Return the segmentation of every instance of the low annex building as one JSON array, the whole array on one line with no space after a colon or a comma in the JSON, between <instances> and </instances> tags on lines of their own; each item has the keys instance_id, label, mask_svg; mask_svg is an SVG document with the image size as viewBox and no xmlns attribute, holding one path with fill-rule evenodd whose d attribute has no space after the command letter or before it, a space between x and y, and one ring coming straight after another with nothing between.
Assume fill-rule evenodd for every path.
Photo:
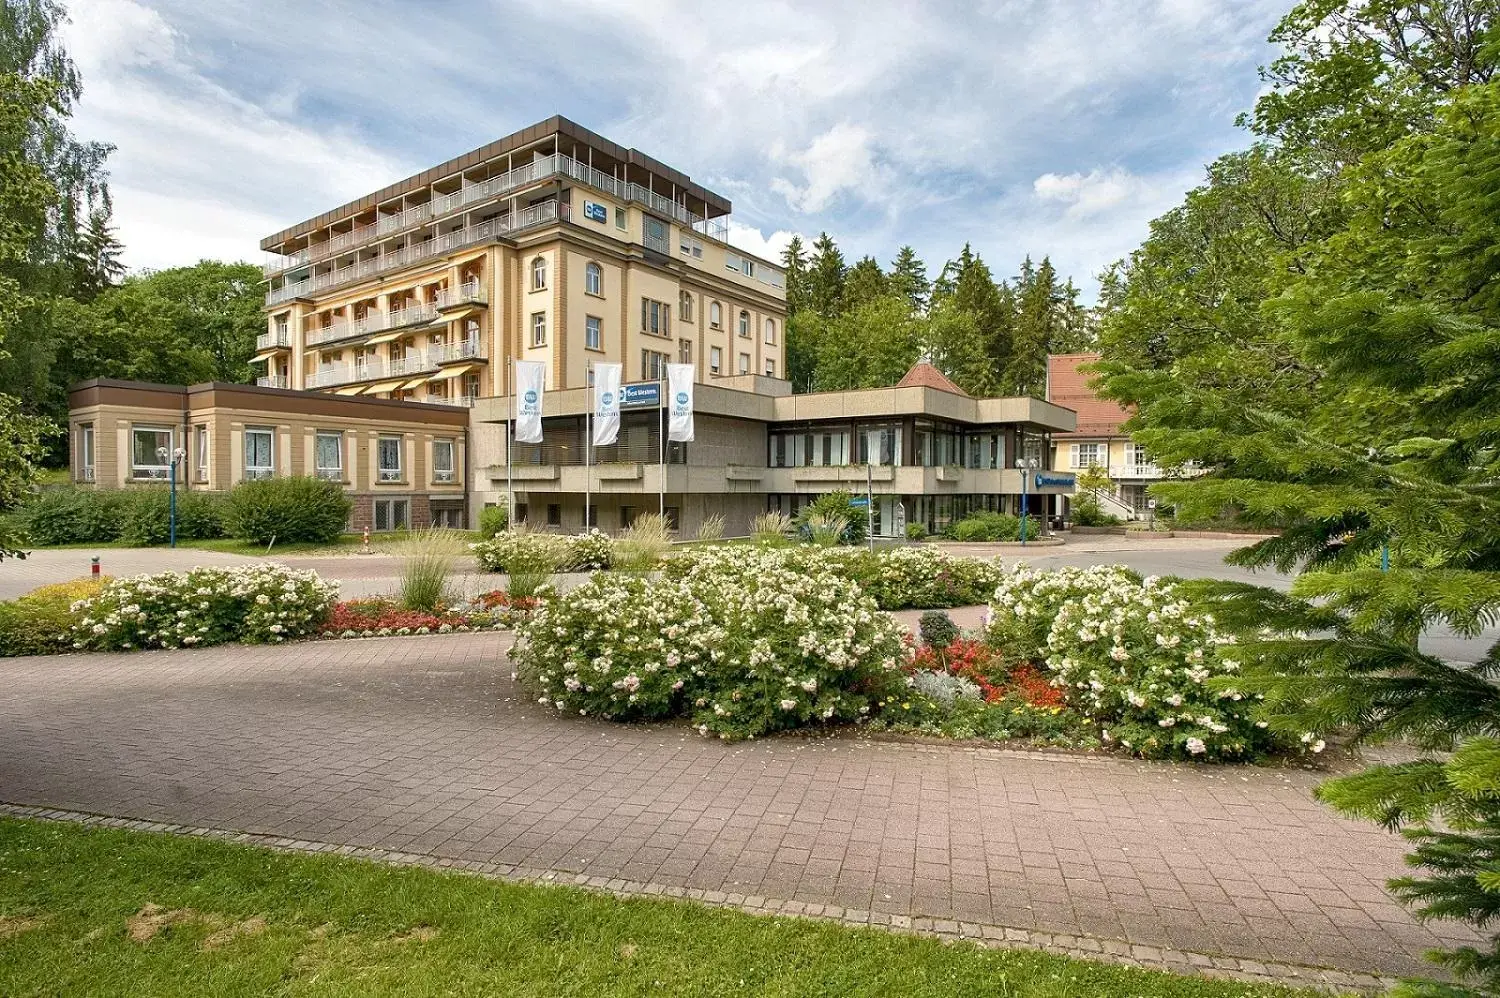
<instances>
[{"instance_id":1,"label":"low annex building","mask_svg":"<svg viewBox=\"0 0 1500 998\"><path fill-rule=\"evenodd\" d=\"M107 488L168 487L175 470L178 489L226 490L246 480L304 475L340 482L354 501L350 529L388 530L429 525L464 526L468 493L468 410L461 408L346 397L214 382L185 387L95 378L75 386L70 394L71 477L80 485Z\"/></svg>"}]
</instances>

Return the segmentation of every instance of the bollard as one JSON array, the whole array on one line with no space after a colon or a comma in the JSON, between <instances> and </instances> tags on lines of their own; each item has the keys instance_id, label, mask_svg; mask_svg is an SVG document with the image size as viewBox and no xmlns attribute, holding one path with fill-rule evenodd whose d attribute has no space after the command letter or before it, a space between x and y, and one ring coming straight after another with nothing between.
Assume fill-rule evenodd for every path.
<instances>
[{"instance_id":1,"label":"bollard","mask_svg":"<svg viewBox=\"0 0 1500 998\"><path fill-rule=\"evenodd\" d=\"M362 554L370 554L370 529L368 525L363 529L362 550Z\"/></svg>"},{"instance_id":2,"label":"bollard","mask_svg":"<svg viewBox=\"0 0 1500 998\"><path fill-rule=\"evenodd\" d=\"M98 580L101 576L100 556L93 556L91 559L91 579Z\"/></svg>"}]
</instances>

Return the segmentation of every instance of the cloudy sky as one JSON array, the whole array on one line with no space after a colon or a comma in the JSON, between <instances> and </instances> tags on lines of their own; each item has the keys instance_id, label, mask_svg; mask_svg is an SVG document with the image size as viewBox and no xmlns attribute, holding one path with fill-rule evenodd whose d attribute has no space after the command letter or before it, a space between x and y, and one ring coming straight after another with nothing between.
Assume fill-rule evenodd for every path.
<instances>
[{"instance_id":1,"label":"cloudy sky","mask_svg":"<svg viewBox=\"0 0 1500 998\"><path fill-rule=\"evenodd\" d=\"M1204 163L1246 141L1232 123L1259 90L1256 68L1272 55L1264 39L1290 0L864 0L699 4L660 0L72 0L68 44L86 84L75 130L118 147L110 162L118 228L130 267L166 267L210 257L261 260L258 238L556 113L675 166L734 201L733 242L764 254L778 253L791 232L832 232L851 261L867 252L886 263L903 242L915 245L933 273L968 240L1003 277L1027 254L1050 257L1092 294L1095 273L1139 243L1149 223L1198 182Z\"/></svg>"}]
</instances>

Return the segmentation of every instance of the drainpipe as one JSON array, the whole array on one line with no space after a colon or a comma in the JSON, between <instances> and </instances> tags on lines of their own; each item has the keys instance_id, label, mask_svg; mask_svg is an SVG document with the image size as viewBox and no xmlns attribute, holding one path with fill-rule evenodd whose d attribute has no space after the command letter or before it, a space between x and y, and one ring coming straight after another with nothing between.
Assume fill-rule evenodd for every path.
<instances>
[{"instance_id":1,"label":"drainpipe","mask_svg":"<svg viewBox=\"0 0 1500 998\"><path fill-rule=\"evenodd\" d=\"M191 466L191 462L187 459L193 457L191 449L193 443L190 437L190 415L188 389L184 388L182 406L182 450L186 456L182 462L184 470L184 476L183 487L185 491L190 488L191 475L187 469Z\"/></svg>"},{"instance_id":2,"label":"drainpipe","mask_svg":"<svg viewBox=\"0 0 1500 998\"><path fill-rule=\"evenodd\" d=\"M470 519L471 477L473 462L470 441L470 434L469 423L472 419L472 409L470 409L468 419L465 424L462 438L465 445L465 460L463 486L463 500L464 518L466 525ZM477 526L477 522L468 528L473 529Z\"/></svg>"}]
</instances>

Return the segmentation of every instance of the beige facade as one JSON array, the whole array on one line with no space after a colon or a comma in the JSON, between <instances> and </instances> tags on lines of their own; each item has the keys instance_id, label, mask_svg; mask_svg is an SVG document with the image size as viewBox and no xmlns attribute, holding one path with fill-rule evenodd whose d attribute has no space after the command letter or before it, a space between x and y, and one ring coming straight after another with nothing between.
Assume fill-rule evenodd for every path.
<instances>
[{"instance_id":1,"label":"beige facade","mask_svg":"<svg viewBox=\"0 0 1500 998\"><path fill-rule=\"evenodd\" d=\"M389 529L433 523L464 526L468 504L470 448L467 410L216 383L184 387L96 379L74 387L70 396L71 477L77 484L105 488L165 488L175 476L178 489L224 491L246 480L303 475L338 481L355 502L350 529Z\"/></svg>"},{"instance_id":2,"label":"beige facade","mask_svg":"<svg viewBox=\"0 0 1500 998\"><path fill-rule=\"evenodd\" d=\"M701 381L742 374L785 376L785 290L781 268L731 247L726 241L730 203L671 168L557 116L261 241L273 257L267 265L267 325L255 361L266 365L262 386L456 405L506 393L511 360L544 361L553 390L585 386L595 361L622 362L628 380L656 379L665 362L693 362Z\"/></svg>"}]
</instances>

